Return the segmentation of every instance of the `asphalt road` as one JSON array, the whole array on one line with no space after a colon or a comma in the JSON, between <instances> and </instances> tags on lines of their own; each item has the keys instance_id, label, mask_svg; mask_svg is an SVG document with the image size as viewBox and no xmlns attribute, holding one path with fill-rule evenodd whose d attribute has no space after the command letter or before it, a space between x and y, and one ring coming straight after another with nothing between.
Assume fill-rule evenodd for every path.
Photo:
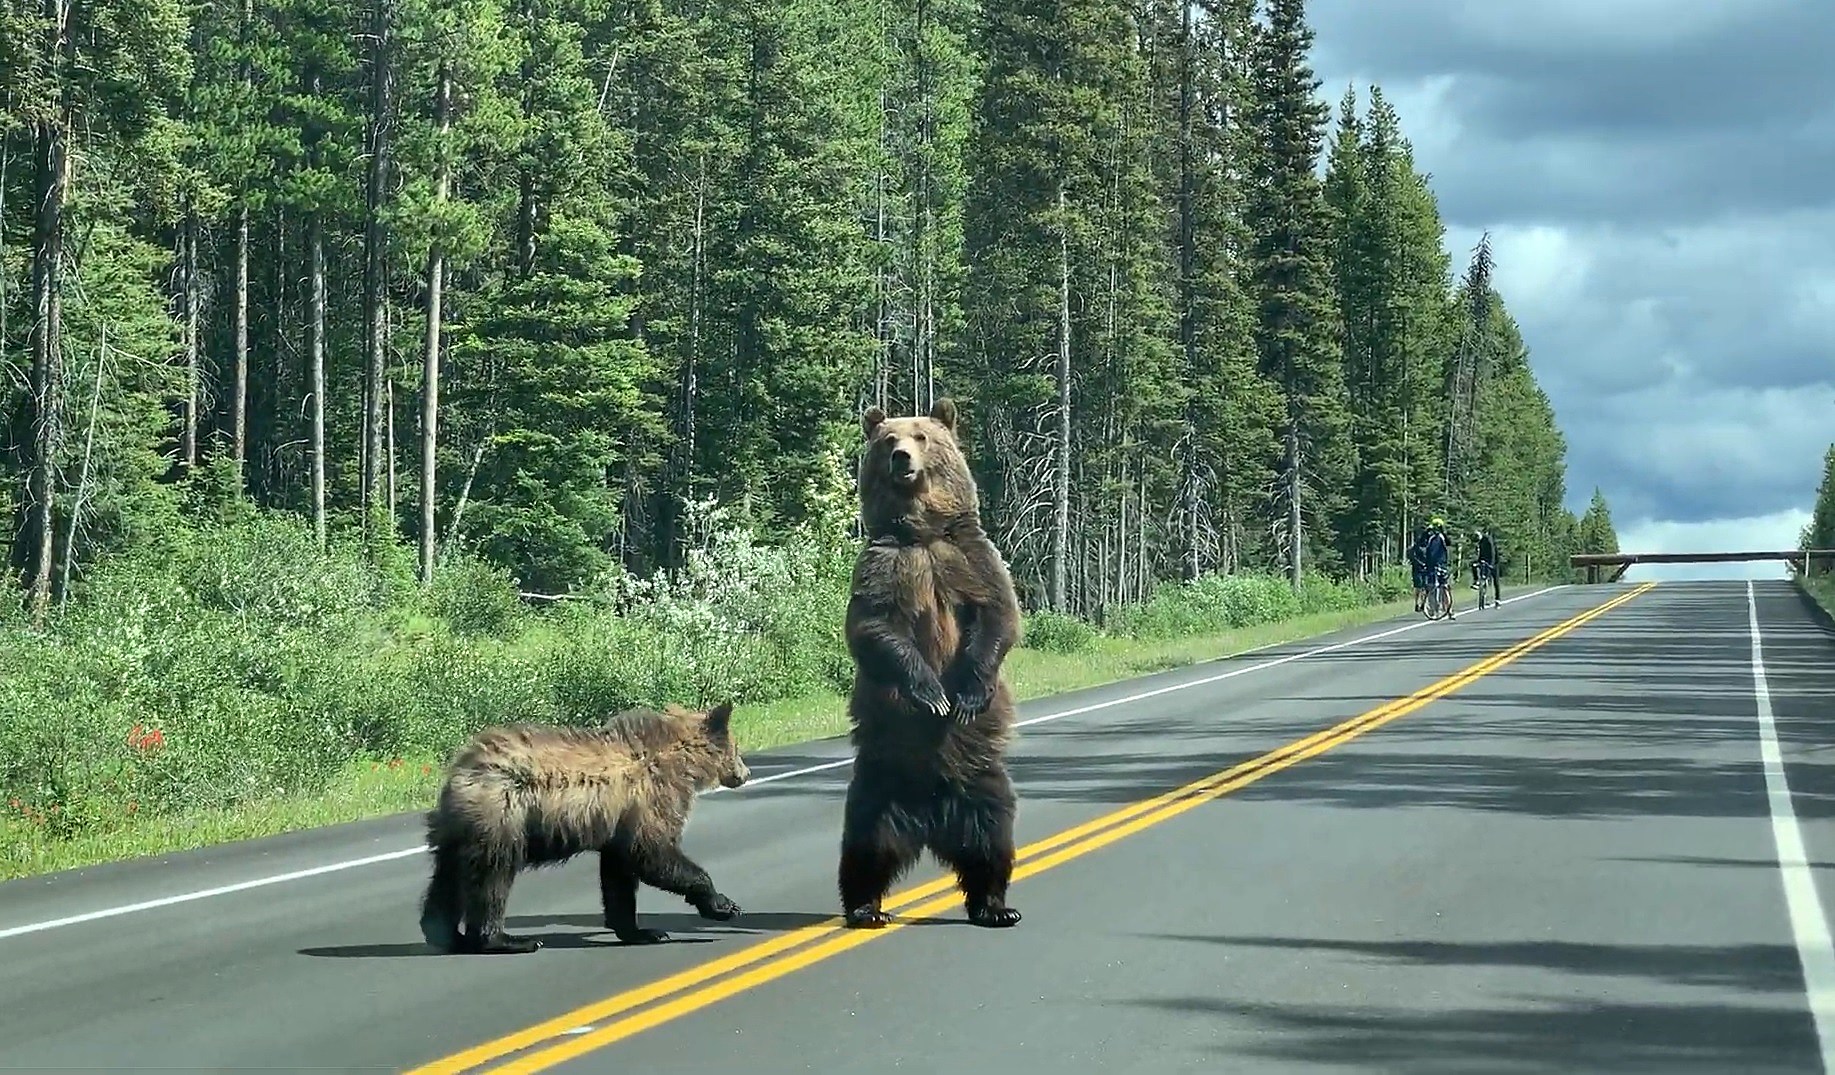
<instances>
[{"instance_id":1,"label":"asphalt road","mask_svg":"<svg viewBox=\"0 0 1835 1075\"><path fill-rule=\"evenodd\" d=\"M1835 958L1823 919L1835 849L1835 637L1786 585L1707 582L1559 588L1447 624L1408 619L1028 705L1015 756L1021 842L1035 844L1010 897L1026 918L1006 932L966 926L959 900L941 884L891 931L835 931L834 870L846 752L844 740L753 758L755 784L704 799L685 844L748 913L732 923L703 922L671 896L644 890L639 914L675 934L674 944L625 948L600 929L594 862L523 877L510 900L511 928L546 940L531 956L435 956L419 942L415 907L428 869L411 816L0 885L0 1066L8 1069L769 1072L1823 1072L1811 996L1835 996ZM1760 746L1774 728L1783 764L1768 775ZM1753 613L1762 636L1763 704L1753 654ZM942 876L926 861L907 887Z\"/></svg>"}]
</instances>

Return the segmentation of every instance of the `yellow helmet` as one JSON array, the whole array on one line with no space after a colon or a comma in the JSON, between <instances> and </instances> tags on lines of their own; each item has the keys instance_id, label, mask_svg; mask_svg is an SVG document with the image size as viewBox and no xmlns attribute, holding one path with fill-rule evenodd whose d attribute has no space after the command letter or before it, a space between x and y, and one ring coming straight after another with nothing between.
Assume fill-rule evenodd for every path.
<instances>
[{"instance_id":1,"label":"yellow helmet","mask_svg":"<svg viewBox=\"0 0 1835 1075\"><path fill-rule=\"evenodd\" d=\"M1430 525L1436 529L1444 529L1445 525L1445 521L1443 517L1436 515L1430 521Z\"/></svg>"}]
</instances>

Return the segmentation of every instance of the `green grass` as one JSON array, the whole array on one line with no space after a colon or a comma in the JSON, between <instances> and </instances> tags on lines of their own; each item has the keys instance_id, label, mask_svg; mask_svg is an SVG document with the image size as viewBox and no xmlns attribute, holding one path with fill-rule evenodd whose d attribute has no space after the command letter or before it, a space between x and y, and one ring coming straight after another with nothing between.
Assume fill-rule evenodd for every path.
<instances>
[{"instance_id":1,"label":"green grass","mask_svg":"<svg viewBox=\"0 0 1835 1075\"><path fill-rule=\"evenodd\" d=\"M1826 612L1835 618L1835 573L1823 573L1806 578L1800 575L1795 577L1797 584L1817 602Z\"/></svg>"},{"instance_id":2,"label":"green grass","mask_svg":"<svg viewBox=\"0 0 1835 1075\"><path fill-rule=\"evenodd\" d=\"M107 828L54 838L46 826L0 820L0 880L425 809L439 784L441 758L419 754L382 763L366 760L345 765L319 793L250 800L229 808L190 811L140 819L127 818ZM1020 699L1037 699L1224 657L1412 613L1412 598L1349 609L1327 611L1216 633L1167 640L1097 637L1081 652L1059 653L1021 647L1010 656L1005 672ZM735 720L745 750L756 751L838 735L846 730L843 698L827 693L740 706ZM1471 606L1468 594L1461 594L1461 604Z\"/></svg>"}]
</instances>

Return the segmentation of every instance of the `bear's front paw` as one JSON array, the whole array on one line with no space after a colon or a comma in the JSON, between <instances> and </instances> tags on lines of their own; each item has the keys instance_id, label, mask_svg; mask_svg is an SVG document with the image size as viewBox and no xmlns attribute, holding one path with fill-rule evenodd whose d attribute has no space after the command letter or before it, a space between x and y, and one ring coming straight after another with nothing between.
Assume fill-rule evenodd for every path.
<instances>
[{"instance_id":1,"label":"bear's front paw","mask_svg":"<svg viewBox=\"0 0 1835 1075\"><path fill-rule=\"evenodd\" d=\"M991 699L992 691L990 687L975 677L969 676L956 688L952 709L952 714L958 723L966 723L978 716L986 710Z\"/></svg>"},{"instance_id":2,"label":"bear's front paw","mask_svg":"<svg viewBox=\"0 0 1835 1075\"><path fill-rule=\"evenodd\" d=\"M914 683L910 692L913 703L939 717L947 716L951 710L951 702L947 693L939 682L933 679Z\"/></svg>"},{"instance_id":3,"label":"bear's front paw","mask_svg":"<svg viewBox=\"0 0 1835 1075\"><path fill-rule=\"evenodd\" d=\"M729 920L741 914L741 908L735 903L723 894L715 893L712 897L697 903L696 908L701 917L719 921Z\"/></svg>"}]
</instances>

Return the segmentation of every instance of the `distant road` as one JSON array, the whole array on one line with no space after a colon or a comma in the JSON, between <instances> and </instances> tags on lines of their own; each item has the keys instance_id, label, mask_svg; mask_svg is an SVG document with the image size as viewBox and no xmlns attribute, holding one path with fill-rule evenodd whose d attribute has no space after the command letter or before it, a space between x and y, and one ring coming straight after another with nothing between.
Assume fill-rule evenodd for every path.
<instances>
[{"instance_id":1,"label":"distant road","mask_svg":"<svg viewBox=\"0 0 1835 1075\"><path fill-rule=\"evenodd\" d=\"M1014 762L1026 855L1010 899L1026 918L1007 932L971 928L934 863L908 877L907 925L880 932L837 931L834 874L847 753L844 739L755 757L756 785L705 798L686 845L748 913L732 923L703 922L672 896L644 890L639 911L678 943L625 949L600 928L594 861L523 877L511 899L510 929L546 940L534 956L434 956L419 942L415 909L427 871L417 817L400 817L0 885L0 1067L33 1069L690 1072L1564 1072L1821 1072L1835 994L1835 958L1824 917L1835 860L1835 641L1784 581L1561 587L1446 623L1411 618L1026 705Z\"/></svg>"}]
</instances>

